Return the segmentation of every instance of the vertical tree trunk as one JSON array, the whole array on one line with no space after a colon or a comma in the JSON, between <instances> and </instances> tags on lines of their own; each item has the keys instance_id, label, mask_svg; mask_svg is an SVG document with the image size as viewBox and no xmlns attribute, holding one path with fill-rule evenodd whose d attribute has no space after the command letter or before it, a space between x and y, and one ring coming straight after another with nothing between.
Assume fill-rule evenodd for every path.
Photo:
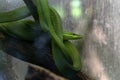
<instances>
[{"instance_id":1,"label":"vertical tree trunk","mask_svg":"<svg viewBox=\"0 0 120 80\"><path fill-rule=\"evenodd\" d=\"M85 42L84 40L83 56L84 70L90 74L97 80L119 80L120 78L120 59L119 61L120 57L120 43L119 38L120 40L119 33L120 25L119 21L120 17L119 13L120 5L119 6L120 2L119 0L88 0L85 4L90 1L91 2L93 3L93 7L92 18L91 25L88 25L88 31L86 35ZM82 0L84 1L86 0Z\"/></svg>"}]
</instances>

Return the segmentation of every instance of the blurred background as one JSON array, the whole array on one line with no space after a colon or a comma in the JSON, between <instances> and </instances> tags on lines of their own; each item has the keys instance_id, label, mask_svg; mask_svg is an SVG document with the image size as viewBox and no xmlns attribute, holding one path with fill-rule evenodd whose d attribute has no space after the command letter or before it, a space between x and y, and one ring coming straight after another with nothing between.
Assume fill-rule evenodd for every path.
<instances>
[{"instance_id":1,"label":"blurred background","mask_svg":"<svg viewBox=\"0 0 120 80\"><path fill-rule=\"evenodd\" d=\"M120 30L120 25L119 21L120 17L120 1L118 0L49 0L50 5L54 7L57 10L61 17L63 22L63 26L65 31L71 31L79 34L83 36L83 39L81 40L75 41L73 42L77 47L82 57L83 68L82 70L89 75L95 79L93 80L119 80L120 78L120 39L120 34L119 36ZM27 63L12 57L8 55L1 50L0 53L0 80L24 80L24 77L27 71ZM0 0L0 12L3 12L12 10L20 6L21 6L25 5L23 1L21 0Z\"/></svg>"}]
</instances>

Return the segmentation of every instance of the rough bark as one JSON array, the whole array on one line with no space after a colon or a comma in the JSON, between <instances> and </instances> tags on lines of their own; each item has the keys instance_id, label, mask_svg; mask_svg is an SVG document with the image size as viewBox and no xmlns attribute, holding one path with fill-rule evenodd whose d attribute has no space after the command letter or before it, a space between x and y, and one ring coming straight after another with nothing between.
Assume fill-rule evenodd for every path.
<instances>
[{"instance_id":1,"label":"rough bark","mask_svg":"<svg viewBox=\"0 0 120 80\"><path fill-rule=\"evenodd\" d=\"M120 18L119 11L120 5L119 7L120 1L116 0L91 0L92 3L93 1L93 9L91 25L87 26L89 27L86 36L84 43L83 57L84 69L85 70L95 78L95 80L119 80L120 77L118 75L120 74L119 69L120 64L119 59L120 59L119 56L119 38L119 20Z\"/></svg>"}]
</instances>

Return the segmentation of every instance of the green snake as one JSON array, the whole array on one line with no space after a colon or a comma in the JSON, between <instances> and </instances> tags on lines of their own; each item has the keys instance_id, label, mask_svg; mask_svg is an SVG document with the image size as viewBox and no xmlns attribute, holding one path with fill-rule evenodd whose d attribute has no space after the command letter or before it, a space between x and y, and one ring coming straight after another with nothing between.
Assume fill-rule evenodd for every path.
<instances>
[{"instance_id":1,"label":"green snake","mask_svg":"<svg viewBox=\"0 0 120 80\"><path fill-rule=\"evenodd\" d=\"M43 23L43 21L45 22L47 27L46 30L48 30L50 34L52 39L52 43L54 48L53 49L53 54L55 62L57 63L60 61L54 57L56 57L58 55L54 56L54 49L57 53L56 49L57 50L60 50L57 52L62 52L60 53L65 55L64 56L67 58L65 59L70 59L70 61L72 61L71 65L69 61L68 64L69 64L68 67L71 67L70 71L71 70L80 70L81 66L81 62L79 53L77 52L76 48L72 49L74 46L68 41L64 42L63 37L61 33L63 33L63 31L61 27L62 26L59 26L61 23L60 18L59 20L59 16L55 15L55 16L57 19L58 20L54 21L54 24L51 18L50 11L50 7L48 5L48 1L46 0L36 0L37 6L39 17L40 22L42 26L44 26L44 24L42 25L41 20ZM60 71L62 70L61 67L57 66ZM58 26L54 26L55 24L58 25ZM65 67L67 67L67 64L66 65ZM58 14L55 12L54 12L54 13ZM71 48L72 50L72 51L70 50ZM56 48L58 47L59 49ZM62 72L64 72L63 70Z\"/></svg>"},{"instance_id":2,"label":"green snake","mask_svg":"<svg viewBox=\"0 0 120 80\"><path fill-rule=\"evenodd\" d=\"M65 32L63 31L61 19L59 15L56 11L55 9L50 6L49 5L47 0L35 0L37 11L39 18L39 22L43 30L43 31L47 32L46 31L50 33L52 42L52 50L53 58L57 67L62 74L68 77L72 76L70 75L75 75L76 71L79 71L81 68L81 62L80 55L75 47L69 40L74 40L83 38L80 35L69 32ZM32 20L21 20L29 16L31 16L31 13L27 6L23 6L23 7L18 8L14 10L7 12L0 13L0 31L7 34L8 35L20 38L21 39L27 40L29 41L33 41L35 37L32 33L31 30L35 25L36 22Z\"/></svg>"}]
</instances>

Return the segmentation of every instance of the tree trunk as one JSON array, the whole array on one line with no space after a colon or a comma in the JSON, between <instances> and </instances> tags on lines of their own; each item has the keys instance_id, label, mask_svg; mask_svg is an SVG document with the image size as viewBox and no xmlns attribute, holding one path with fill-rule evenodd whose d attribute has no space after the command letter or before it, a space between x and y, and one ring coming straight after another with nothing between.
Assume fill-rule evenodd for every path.
<instances>
[{"instance_id":1,"label":"tree trunk","mask_svg":"<svg viewBox=\"0 0 120 80\"><path fill-rule=\"evenodd\" d=\"M119 6L120 2L119 0L90 0L86 1L86 3L90 1L93 4L89 6L86 9L88 8L89 9L92 5L92 20L90 24L88 26L88 30L86 34L86 37L84 42L83 53L82 52L84 66L83 67L85 71L89 73L89 74L95 78L95 80L119 80L120 78L120 70L119 72L120 67L120 63L119 59L120 59L119 55L120 51L119 33L120 25L119 21L120 17L119 13L120 5ZM86 0L82 0L84 1ZM87 10L83 10L85 11Z\"/></svg>"}]
</instances>

